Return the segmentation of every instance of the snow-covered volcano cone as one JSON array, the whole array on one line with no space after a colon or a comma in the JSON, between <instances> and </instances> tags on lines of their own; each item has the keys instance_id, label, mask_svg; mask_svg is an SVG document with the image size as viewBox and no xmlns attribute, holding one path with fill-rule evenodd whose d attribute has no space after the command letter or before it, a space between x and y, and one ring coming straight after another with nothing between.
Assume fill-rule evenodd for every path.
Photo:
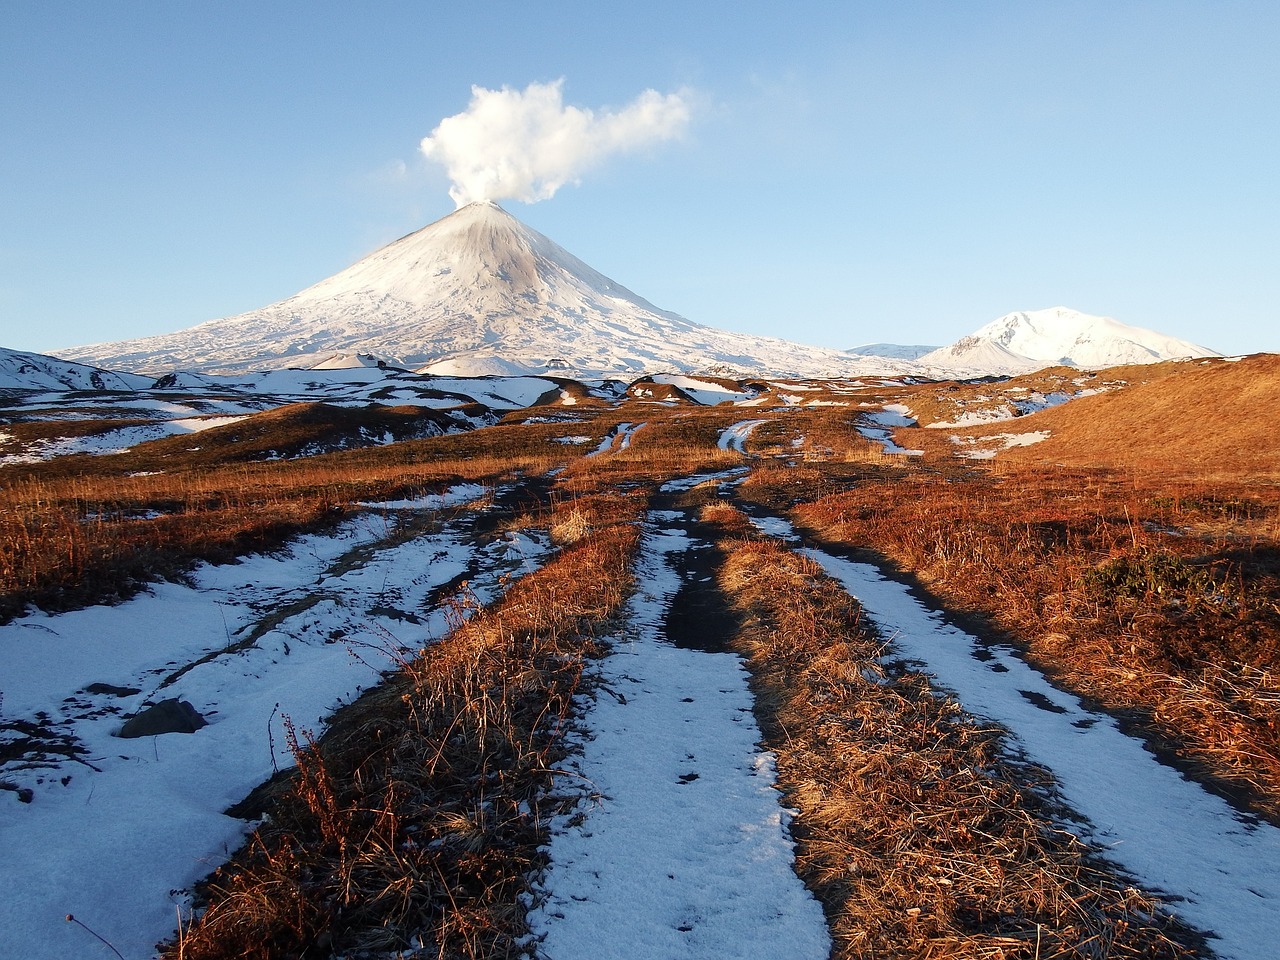
<instances>
[{"instance_id":1,"label":"snow-covered volcano cone","mask_svg":"<svg viewBox=\"0 0 1280 960\"><path fill-rule=\"evenodd\" d=\"M853 372L849 355L770 338L734 334L699 325L657 307L592 268L491 201L475 202L381 249L343 271L283 301L236 317L212 321L179 333L60 351L63 357L96 361L116 369L160 372L177 368L221 372L317 365L338 354L368 354L411 369L433 366L451 373L515 373L557 371L585 377L677 370L687 372L707 369L805 376Z\"/></svg>"}]
</instances>

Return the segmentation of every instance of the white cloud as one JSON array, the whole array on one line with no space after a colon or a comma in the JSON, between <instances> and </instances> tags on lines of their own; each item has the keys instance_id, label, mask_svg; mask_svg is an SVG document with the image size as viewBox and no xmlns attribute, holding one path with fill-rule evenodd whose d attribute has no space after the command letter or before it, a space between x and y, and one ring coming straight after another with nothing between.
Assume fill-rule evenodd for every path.
<instances>
[{"instance_id":1,"label":"white cloud","mask_svg":"<svg viewBox=\"0 0 1280 960\"><path fill-rule=\"evenodd\" d=\"M473 85L471 101L466 111L444 119L420 145L425 156L441 164L453 183L450 195L458 206L481 200L514 199L529 203L552 197L558 189L613 155L680 136L689 123L691 108L687 93L660 94L648 89L621 110L600 112L564 104L562 96L563 79L548 84L532 83L522 91L505 87L496 91Z\"/></svg>"}]
</instances>

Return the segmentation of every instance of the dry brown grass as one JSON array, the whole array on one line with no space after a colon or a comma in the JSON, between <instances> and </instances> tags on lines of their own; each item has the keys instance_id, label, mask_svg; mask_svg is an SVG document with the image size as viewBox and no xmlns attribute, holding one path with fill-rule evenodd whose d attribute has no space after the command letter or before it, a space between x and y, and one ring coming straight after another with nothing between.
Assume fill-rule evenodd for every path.
<instances>
[{"instance_id":1,"label":"dry brown grass","mask_svg":"<svg viewBox=\"0 0 1280 960\"><path fill-rule=\"evenodd\" d=\"M468 480L492 484L517 475L543 473L581 455L550 440L563 427L533 425L517 427L496 426L469 433L292 460L252 463L234 463L240 444L212 444L195 460L181 458L163 441L120 456L64 458L47 463L0 469L0 623L20 613L29 603L55 611L129 596L150 580L178 575L197 560L224 562L246 553L275 548L301 531L318 529L341 518L357 501L410 497ZM230 451L227 459L218 459L217 450ZM282 443L262 436L256 443ZM282 419L292 425L297 415Z\"/></svg>"},{"instance_id":2,"label":"dry brown grass","mask_svg":"<svg viewBox=\"0 0 1280 960\"><path fill-rule=\"evenodd\" d=\"M803 411L792 419L792 426L803 438L800 451L806 460L842 460L853 461L883 457L883 446L864 437L857 431L858 415L864 410L856 407L829 407Z\"/></svg>"},{"instance_id":3,"label":"dry brown grass","mask_svg":"<svg viewBox=\"0 0 1280 960\"><path fill-rule=\"evenodd\" d=\"M750 662L762 728L778 759L779 781L798 816L793 824L799 873L824 904L835 943L833 956L843 958L1169 958L1193 955L1198 937L1168 919L1151 899L1117 878L1059 824L1046 774L1005 754L1000 731L976 723L919 675L883 666L881 641L861 626L858 607L810 562L769 543L743 541L729 547L719 584L747 619L738 646Z\"/></svg>"},{"instance_id":4,"label":"dry brown grass","mask_svg":"<svg viewBox=\"0 0 1280 960\"><path fill-rule=\"evenodd\" d=\"M640 480L739 464L742 456L716 448L719 431L737 418L734 412L637 404L625 416L647 422L627 450L592 459L582 455L623 418L618 411L596 410L596 420L583 424L509 422L462 434L288 460L237 462L270 450L297 450L336 428L412 432L433 414L386 408L351 412L319 404L301 404L272 411L190 438L174 438L142 444L128 453L106 457L76 456L0 469L0 621L18 615L29 603L56 610L129 596L151 579L176 576L197 560L222 562L251 551L274 548L301 531L316 529L341 517L356 501L408 497L466 480L490 483L573 464L588 488L629 476ZM586 430L595 440L585 448L555 442L557 437Z\"/></svg>"},{"instance_id":5,"label":"dry brown grass","mask_svg":"<svg viewBox=\"0 0 1280 960\"><path fill-rule=\"evenodd\" d=\"M148 580L178 574L195 560L227 561L242 553L273 548L298 531L315 528L340 516L338 503L317 494L277 499L210 495L210 490L180 490L170 487L151 495L126 482L100 485L86 496L75 483L19 484L0 493L0 622L19 614L30 603L55 611L129 596ZM159 516L150 516L152 510L164 510Z\"/></svg>"},{"instance_id":6,"label":"dry brown grass","mask_svg":"<svg viewBox=\"0 0 1280 960\"><path fill-rule=\"evenodd\" d=\"M747 415L741 410L629 403L622 410L572 409L596 417L584 424L510 422L463 434L288 460L252 461L269 451L297 451L339 431L387 431L399 436L420 428L435 414L389 407L350 411L321 404L292 405L190 437L143 443L128 453L106 457L76 456L0 470L0 619L11 618L30 604L58 610L128 596L151 579L178 575L195 560L225 561L247 552L273 548L296 534L337 520L356 501L411 496L466 479L494 483L517 474L543 473L555 466L571 466L570 477L592 477L587 486L651 479L740 465L742 456L716 446L721 430ZM784 419L789 426L798 423L849 458L875 450L834 414L821 410L796 413ZM599 457L582 456L623 419L646 422L626 450ZM555 442L565 433L581 431L594 437L591 445L575 446ZM776 454L779 440L765 439L761 447ZM22 425L39 433L41 423Z\"/></svg>"},{"instance_id":7,"label":"dry brown grass","mask_svg":"<svg viewBox=\"0 0 1280 960\"><path fill-rule=\"evenodd\" d=\"M563 467L547 526L564 552L363 700L319 745L295 730L296 787L240 856L210 881L208 911L170 948L169 957L298 956L413 947L441 956L514 956L523 927L518 903L549 813L542 808L592 641L623 600L643 497L638 493L667 478L744 464L743 456L716 448L720 429L768 411L627 403L580 425L506 423L471 433L283 462L230 464L142 450L119 458L80 458L0 471L0 620L33 601L59 608L124 594L197 558L228 559L340 517L354 501L411 496L465 480L489 483ZM934 431L938 457L884 458L851 427L856 407L830 407L781 413L752 440L752 451L798 461L757 466L743 493L791 513L816 536L873 548L914 573L956 609L982 615L1079 691L1144 721L1158 739L1267 813L1280 814L1280 653L1280 489L1240 479L1256 460L1218 461L1235 479L1211 479L1204 463L1175 483L1130 463L1123 472L1068 468L991 473L951 458L945 431ZM755 622L742 644L756 669L761 716L796 806L804 875L826 904L844 957L1178 957L1191 938L1152 918L1150 901L1107 876L1071 838L1055 829L1035 771L1002 755L998 732L975 726L913 674L885 673L849 599L794 556L757 542L734 545L720 585ZM1050 411L1089 458L1115 446L1106 418L1173 415L1162 396L1204 408L1207 388L1171 375L1126 407L1098 407L1106 416ZM567 432L603 437L619 421L647 421L627 450L596 458L554 440ZM1217 387L1274 369L1263 361L1205 366ZM1199 442L1209 417L1186 429L1162 423L1151 448ZM721 503L704 510L704 519L749 540L745 518ZM1262 415L1233 435L1262 441ZM868 401L903 400L906 390L865 393ZM809 463L792 456L798 436L811 445ZM1275 403L1264 393L1241 393L1251 404Z\"/></svg>"},{"instance_id":8,"label":"dry brown grass","mask_svg":"<svg viewBox=\"0 0 1280 960\"><path fill-rule=\"evenodd\" d=\"M292 788L233 862L217 871L206 884L207 908L164 952L171 958L267 958L413 950L440 957L516 957L525 929L519 895L525 892L552 810L545 809L587 658L629 592L628 564L638 538L643 497L615 496L590 508L601 524L539 571L522 578L494 608L478 611L444 640L424 650L392 680L356 704L318 745L304 734L291 733L298 768Z\"/></svg>"},{"instance_id":9,"label":"dry brown grass","mask_svg":"<svg viewBox=\"0 0 1280 960\"><path fill-rule=\"evenodd\" d=\"M644 482L656 482L701 471L720 470L744 464L743 456L733 451L720 450L717 445L721 429L744 418L738 412L685 406L674 408L649 404L629 405L598 422L596 428L603 435L620 422L643 423L643 427L632 434L628 448L601 455L579 458L563 474L569 487L579 483L590 489Z\"/></svg>"},{"instance_id":10,"label":"dry brown grass","mask_svg":"<svg viewBox=\"0 0 1280 960\"><path fill-rule=\"evenodd\" d=\"M1049 463L1155 472L1166 477L1234 477L1274 483L1280 479L1280 434L1275 421L1280 412L1280 356L1263 354L1235 362L1217 361L1158 365L1171 368L1158 380L1082 399L1017 420L1016 431L1048 430L1052 435L1044 442L1003 452L999 458L1022 464ZM965 429L970 434L1009 432L1010 423L980 429Z\"/></svg>"},{"instance_id":11,"label":"dry brown grass","mask_svg":"<svg viewBox=\"0 0 1280 960\"><path fill-rule=\"evenodd\" d=\"M917 577L955 610L977 614L1028 650L1035 661L1078 692L1139 722L1156 742L1192 764L1205 779L1271 816L1280 816L1280 549L1275 536L1280 494L1272 488L1161 483L1147 487L1135 477L1101 471L1038 470L1017 475L944 477L924 473L856 484L796 507L795 516L814 536L874 549Z\"/></svg>"}]
</instances>

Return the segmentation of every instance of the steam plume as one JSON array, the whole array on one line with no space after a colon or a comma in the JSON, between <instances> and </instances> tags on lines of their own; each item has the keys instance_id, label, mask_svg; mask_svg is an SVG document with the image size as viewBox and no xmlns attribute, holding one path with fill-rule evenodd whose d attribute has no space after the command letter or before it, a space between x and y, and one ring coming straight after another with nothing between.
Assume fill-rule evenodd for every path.
<instances>
[{"instance_id":1,"label":"steam plume","mask_svg":"<svg viewBox=\"0 0 1280 960\"><path fill-rule=\"evenodd\" d=\"M663 95L648 89L621 110L596 114L592 110L563 104L561 80L546 84L532 83L521 92L505 86L497 91L473 85L471 101L466 111L444 119L420 145L425 156L443 165L453 184L449 192L458 206L480 200L514 199L529 203L552 197L566 182L576 182L580 175L609 156L678 136L688 124L690 108L686 95L678 93Z\"/></svg>"}]
</instances>

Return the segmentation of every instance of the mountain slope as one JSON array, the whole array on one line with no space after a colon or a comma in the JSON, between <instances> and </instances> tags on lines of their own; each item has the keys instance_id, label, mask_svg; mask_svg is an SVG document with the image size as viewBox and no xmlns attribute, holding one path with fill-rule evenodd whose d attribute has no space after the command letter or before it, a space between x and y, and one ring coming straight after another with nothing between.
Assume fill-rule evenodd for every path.
<instances>
[{"instance_id":1,"label":"mountain slope","mask_svg":"<svg viewBox=\"0 0 1280 960\"><path fill-rule=\"evenodd\" d=\"M888 358L903 360L915 360L939 348L935 345L924 345L888 343L870 343L850 348L849 352L856 355Z\"/></svg>"},{"instance_id":2,"label":"mountain slope","mask_svg":"<svg viewBox=\"0 0 1280 960\"><path fill-rule=\"evenodd\" d=\"M63 360L55 357L0 348L0 390L130 390L150 387L154 381L152 377L116 373L93 366Z\"/></svg>"},{"instance_id":3,"label":"mountain slope","mask_svg":"<svg viewBox=\"0 0 1280 960\"><path fill-rule=\"evenodd\" d=\"M1178 369L1151 382L1089 396L1019 419L1019 429L1045 431L1050 435L1043 443L1002 452L1001 459L1156 471L1165 476L1179 475L1247 478L1250 483L1280 476L1280 433L1275 430L1275 412L1280 409L1280 355L1260 354L1237 360L1205 360L1175 365ZM972 431L978 434L1010 429L1008 423Z\"/></svg>"},{"instance_id":4,"label":"mountain slope","mask_svg":"<svg viewBox=\"0 0 1280 960\"><path fill-rule=\"evenodd\" d=\"M370 354L397 366L418 369L444 364L451 373L494 372L496 364L509 373L560 371L569 376L590 377L668 370L719 370L802 376L857 372L874 363L876 372L890 372L894 361L854 360L846 354L770 338L740 335L702 326L658 308L603 275L489 201L469 205L385 247L343 271L283 301L236 317L212 321L178 333L62 351L65 356L108 364L119 369L159 371L181 369L226 372L323 364L334 354Z\"/></svg>"},{"instance_id":5,"label":"mountain slope","mask_svg":"<svg viewBox=\"0 0 1280 960\"><path fill-rule=\"evenodd\" d=\"M1140 364L1187 357L1216 357L1217 353L1207 348L1153 331L1127 325L1108 317L1091 316L1063 306L1042 310L1014 312L996 319L968 336L919 358L921 364L965 373L1016 374L1053 365L1065 365L1088 369L1096 369L1129 364Z\"/></svg>"}]
</instances>

